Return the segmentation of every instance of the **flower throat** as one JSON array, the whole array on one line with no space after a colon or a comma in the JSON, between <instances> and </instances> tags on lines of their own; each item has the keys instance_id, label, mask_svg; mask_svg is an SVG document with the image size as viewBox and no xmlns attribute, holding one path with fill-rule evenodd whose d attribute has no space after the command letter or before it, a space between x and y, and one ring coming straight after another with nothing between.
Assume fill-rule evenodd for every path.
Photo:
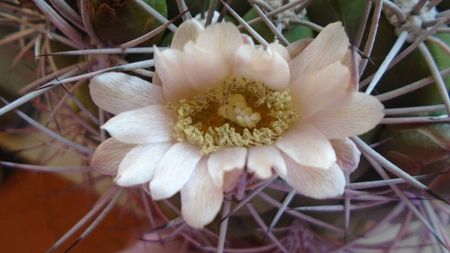
<instances>
[{"instance_id":1,"label":"flower throat","mask_svg":"<svg viewBox=\"0 0 450 253\"><path fill-rule=\"evenodd\" d=\"M228 77L216 88L195 96L188 100L182 99L177 106L170 104L170 108L178 114L178 120L174 126L174 133L177 140L181 142L187 142L199 146L204 154L210 154L219 150L224 147L245 147L272 144L298 117L293 108L291 96L287 90L281 91L274 90L266 86L261 82L251 80L243 78Z\"/></svg>"}]
</instances>

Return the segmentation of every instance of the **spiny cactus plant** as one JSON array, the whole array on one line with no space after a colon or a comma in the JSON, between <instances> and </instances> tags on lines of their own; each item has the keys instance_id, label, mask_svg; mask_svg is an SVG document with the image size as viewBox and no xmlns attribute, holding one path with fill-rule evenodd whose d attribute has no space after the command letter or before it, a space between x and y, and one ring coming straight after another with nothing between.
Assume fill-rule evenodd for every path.
<instances>
[{"instance_id":1,"label":"spiny cactus plant","mask_svg":"<svg viewBox=\"0 0 450 253\"><path fill-rule=\"evenodd\" d=\"M0 33L1 148L20 154L27 163L20 163L1 157L0 166L58 173L74 170L99 191L99 199L85 216L49 247L49 252L59 251L68 240L71 247L61 249L69 252L88 236L116 204L151 222L127 252L151 252L156 244L174 244L176 252L408 252L447 252L450 248L449 232L450 106L449 91L450 83L450 13L448 1L422 0L288 0L229 1L205 0L118 0L74 1L52 0L14 1L0 1Z\"/></svg>"}]
</instances>

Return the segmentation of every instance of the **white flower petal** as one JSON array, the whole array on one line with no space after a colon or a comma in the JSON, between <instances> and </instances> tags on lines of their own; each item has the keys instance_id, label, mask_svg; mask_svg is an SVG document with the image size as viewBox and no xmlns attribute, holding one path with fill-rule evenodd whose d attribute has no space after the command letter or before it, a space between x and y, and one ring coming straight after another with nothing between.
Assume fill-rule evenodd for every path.
<instances>
[{"instance_id":1,"label":"white flower petal","mask_svg":"<svg viewBox=\"0 0 450 253\"><path fill-rule=\"evenodd\" d=\"M306 118L316 113L326 106L342 96L347 90L350 78L350 73L347 67L338 62L335 63L331 64L316 72L307 75L291 84L290 88L293 95L293 100L297 111L301 116L302 118Z\"/></svg>"},{"instance_id":2,"label":"white flower petal","mask_svg":"<svg viewBox=\"0 0 450 253\"><path fill-rule=\"evenodd\" d=\"M244 44L248 44L254 46L255 44L251 36L250 36L246 34L241 34L242 38Z\"/></svg>"},{"instance_id":3,"label":"white flower petal","mask_svg":"<svg viewBox=\"0 0 450 253\"><path fill-rule=\"evenodd\" d=\"M161 88L140 78L126 74L117 72L109 72L97 76L91 79L89 86L91 96L96 105L97 105L104 110L114 114L118 114L122 112L136 109L154 104L163 104L164 100Z\"/></svg>"},{"instance_id":4,"label":"white flower petal","mask_svg":"<svg viewBox=\"0 0 450 253\"><path fill-rule=\"evenodd\" d=\"M276 52L279 54L288 62L290 61L290 56L287 48L279 44L277 40L276 42L271 43L268 45L268 49L269 47L271 51Z\"/></svg>"},{"instance_id":5,"label":"white flower petal","mask_svg":"<svg viewBox=\"0 0 450 253\"><path fill-rule=\"evenodd\" d=\"M331 143L336 153L337 159L337 165L345 172L349 174L353 172L358 166L360 161L360 157L361 153L355 144L348 138L340 139L331 140Z\"/></svg>"},{"instance_id":6,"label":"white flower petal","mask_svg":"<svg viewBox=\"0 0 450 253\"><path fill-rule=\"evenodd\" d=\"M269 49L265 50L247 44L239 47L236 52L234 62L234 71L237 77L244 77L260 81L269 87L279 90L285 89L289 86L290 76L290 70L287 61L276 51Z\"/></svg>"},{"instance_id":7,"label":"white flower petal","mask_svg":"<svg viewBox=\"0 0 450 253\"><path fill-rule=\"evenodd\" d=\"M315 128L308 124L302 123L284 134L275 144L278 148L292 158L297 163L303 166L327 170L336 160L336 156L331 144L327 138Z\"/></svg>"},{"instance_id":8,"label":"white flower petal","mask_svg":"<svg viewBox=\"0 0 450 253\"><path fill-rule=\"evenodd\" d=\"M171 141L172 129L171 122L172 124L172 115L163 106L149 106L140 109L121 113L112 118L103 125L102 128L108 131L111 136L122 142L134 144L144 144L160 142L167 142Z\"/></svg>"},{"instance_id":9,"label":"white flower petal","mask_svg":"<svg viewBox=\"0 0 450 253\"><path fill-rule=\"evenodd\" d=\"M183 62L185 58L183 52L173 49L167 49L161 52L158 48L154 47L155 49L154 57L155 69L162 84L162 87L165 98L170 102L178 102L179 99L184 98L188 98L193 95L195 91L188 81L184 67Z\"/></svg>"},{"instance_id":10,"label":"white flower petal","mask_svg":"<svg viewBox=\"0 0 450 253\"><path fill-rule=\"evenodd\" d=\"M185 59L185 72L190 84L196 89L200 91L211 89L221 81L227 76L229 71L228 66L220 54L216 52L207 51L202 49L192 42L188 42L184 47Z\"/></svg>"},{"instance_id":11,"label":"white flower petal","mask_svg":"<svg viewBox=\"0 0 450 253\"><path fill-rule=\"evenodd\" d=\"M336 164L332 164L328 170L319 170L302 166L297 164L289 158L285 157L285 160L287 164L287 176L281 176L286 182L300 193L306 196L318 199L330 198L342 195L346 184L344 175L341 169Z\"/></svg>"},{"instance_id":12,"label":"white flower petal","mask_svg":"<svg viewBox=\"0 0 450 253\"><path fill-rule=\"evenodd\" d=\"M241 171L245 166L246 162L247 150L246 148L224 148L210 155L207 164L209 173L215 185L219 187L223 187L224 177L225 173L236 169Z\"/></svg>"},{"instance_id":13,"label":"white flower petal","mask_svg":"<svg viewBox=\"0 0 450 253\"><path fill-rule=\"evenodd\" d=\"M240 168L225 172L223 178L223 188L222 186L223 192L229 192L235 189L240 180L242 175L244 172L244 170Z\"/></svg>"},{"instance_id":14,"label":"white flower petal","mask_svg":"<svg viewBox=\"0 0 450 253\"><path fill-rule=\"evenodd\" d=\"M193 18L182 23L177 29L172 39L171 45L170 47L174 49L177 49L181 51L186 43L190 41L195 41L199 34L204 29L202 24Z\"/></svg>"},{"instance_id":15,"label":"white flower petal","mask_svg":"<svg viewBox=\"0 0 450 253\"><path fill-rule=\"evenodd\" d=\"M134 146L126 143L120 142L113 138L109 138L101 143L96 149L93 155L90 163L93 168L97 171L103 174L110 175L115 175L117 172L120 163L123 158Z\"/></svg>"},{"instance_id":16,"label":"white flower petal","mask_svg":"<svg viewBox=\"0 0 450 253\"><path fill-rule=\"evenodd\" d=\"M299 55L313 40L314 39L308 38L306 39L304 39L294 42L287 46L287 48L290 58L292 59Z\"/></svg>"},{"instance_id":17,"label":"white flower petal","mask_svg":"<svg viewBox=\"0 0 450 253\"><path fill-rule=\"evenodd\" d=\"M188 144L180 143L176 143L167 151L158 164L154 173L152 181L150 183L150 190L152 198L155 200L165 199L171 197L179 191L186 183L189 179L198 162L199 162L202 156L200 150L196 147Z\"/></svg>"},{"instance_id":18,"label":"white flower petal","mask_svg":"<svg viewBox=\"0 0 450 253\"><path fill-rule=\"evenodd\" d=\"M115 180L117 184L124 187L142 184L150 181L153 175L156 166L162 157L172 145L171 143L152 143L154 144L140 145L135 147L130 151L127 154L122 161L119 166L118 174Z\"/></svg>"},{"instance_id":19,"label":"white flower petal","mask_svg":"<svg viewBox=\"0 0 450 253\"><path fill-rule=\"evenodd\" d=\"M243 40L241 34L235 25L231 23L219 23L212 25L208 26L197 38L196 43L199 47L207 51L212 52L217 52L224 58L226 63L232 63L234 53L239 46L243 44Z\"/></svg>"},{"instance_id":20,"label":"white flower petal","mask_svg":"<svg viewBox=\"0 0 450 253\"><path fill-rule=\"evenodd\" d=\"M272 168L279 174L286 175L286 166L283 158L279 150L275 146L271 145L265 146L256 146L249 148L249 152L247 164L248 171L255 173L258 178L262 179L266 179L272 176Z\"/></svg>"},{"instance_id":21,"label":"white flower petal","mask_svg":"<svg viewBox=\"0 0 450 253\"><path fill-rule=\"evenodd\" d=\"M199 229L212 222L220 210L223 200L223 193L222 188L215 185L209 175L208 171L206 157L198 163L189 180L181 190L181 195L182 215L187 224L188 224L192 227Z\"/></svg>"},{"instance_id":22,"label":"white flower petal","mask_svg":"<svg viewBox=\"0 0 450 253\"><path fill-rule=\"evenodd\" d=\"M342 64L348 67L348 68L350 72L350 82L348 86L348 91L353 91L355 92L359 90L359 64L361 61L361 57L357 52L352 50L348 50L346 54L342 60Z\"/></svg>"},{"instance_id":23,"label":"white flower petal","mask_svg":"<svg viewBox=\"0 0 450 253\"><path fill-rule=\"evenodd\" d=\"M307 120L326 136L330 139L338 139L361 134L370 130L376 126L384 116L384 106L374 97L363 93L351 92L345 97L338 101L330 104L315 115Z\"/></svg>"},{"instance_id":24,"label":"white flower petal","mask_svg":"<svg viewBox=\"0 0 450 253\"><path fill-rule=\"evenodd\" d=\"M327 25L309 45L297 56L290 62L292 76L290 80L294 81L301 77L306 73L312 73L328 65L337 61L341 61L345 55L348 49L349 41L344 29L339 21L328 25Z\"/></svg>"}]
</instances>

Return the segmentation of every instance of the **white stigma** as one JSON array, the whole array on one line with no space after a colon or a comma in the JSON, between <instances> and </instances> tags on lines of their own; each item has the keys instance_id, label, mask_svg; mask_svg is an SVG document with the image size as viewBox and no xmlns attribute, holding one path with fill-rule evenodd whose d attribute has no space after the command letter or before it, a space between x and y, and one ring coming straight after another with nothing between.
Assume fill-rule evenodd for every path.
<instances>
[{"instance_id":1,"label":"white stigma","mask_svg":"<svg viewBox=\"0 0 450 253\"><path fill-rule=\"evenodd\" d=\"M231 94L228 98L224 105L220 106L218 109L218 114L222 117L229 120L234 123L246 128L254 128L258 123L261 119L261 115L257 112L253 112L252 108L248 106L244 96L240 94Z\"/></svg>"}]
</instances>

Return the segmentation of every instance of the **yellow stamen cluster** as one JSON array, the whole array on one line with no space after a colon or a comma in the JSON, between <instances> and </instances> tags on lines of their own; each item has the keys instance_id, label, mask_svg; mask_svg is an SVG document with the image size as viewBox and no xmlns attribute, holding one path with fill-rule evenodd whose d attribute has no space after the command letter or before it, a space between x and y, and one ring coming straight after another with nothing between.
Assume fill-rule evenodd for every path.
<instances>
[{"instance_id":1,"label":"yellow stamen cluster","mask_svg":"<svg viewBox=\"0 0 450 253\"><path fill-rule=\"evenodd\" d=\"M224 147L245 147L272 144L298 117L293 108L291 97L288 91L279 91L269 88L262 83L244 78L228 77L217 88L207 91L188 100L181 100L178 105L169 106L178 114L178 120L174 126L174 134L178 141L191 143L200 147L203 153L210 154L219 150Z\"/></svg>"}]
</instances>

